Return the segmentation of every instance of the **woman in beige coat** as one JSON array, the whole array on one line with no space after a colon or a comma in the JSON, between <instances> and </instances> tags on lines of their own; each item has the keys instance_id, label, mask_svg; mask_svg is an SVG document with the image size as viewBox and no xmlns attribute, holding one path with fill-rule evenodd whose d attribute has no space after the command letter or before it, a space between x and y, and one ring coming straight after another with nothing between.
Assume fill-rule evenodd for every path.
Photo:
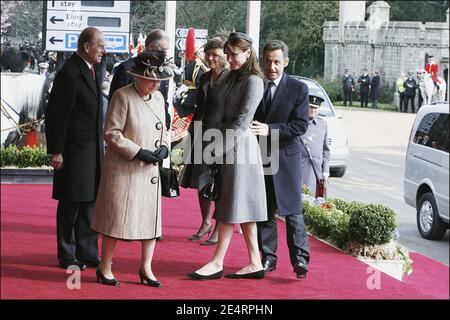
<instances>
[{"instance_id":1,"label":"woman in beige coat","mask_svg":"<svg viewBox=\"0 0 450 320\"><path fill-rule=\"evenodd\" d=\"M164 62L165 56L163 51L151 51L144 53L133 59L136 65L128 72L135 77L135 83L118 90L113 96L109 106L105 126L104 138L108 146L105 155L105 160L97 198L92 228L103 236L101 261L97 270L97 282L108 285L118 285L119 281L114 278L111 268L113 253L117 240L140 240L142 245L141 268L139 274L141 283L160 288L160 283L153 274L151 265L156 238L161 236L161 191L158 162L168 156L168 134L166 130L164 100L158 89L161 81L170 78L173 74L172 69Z\"/></svg>"}]
</instances>

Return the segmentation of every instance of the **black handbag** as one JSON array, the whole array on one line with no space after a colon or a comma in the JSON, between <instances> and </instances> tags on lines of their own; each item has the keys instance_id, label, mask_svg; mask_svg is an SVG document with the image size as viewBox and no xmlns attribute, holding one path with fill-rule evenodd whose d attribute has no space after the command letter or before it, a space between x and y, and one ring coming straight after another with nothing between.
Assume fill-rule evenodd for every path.
<instances>
[{"instance_id":1,"label":"black handbag","mask_svg":"<svg viewBox=\"0 0 450 320\"><path fill-rule=\"evenodd\" d=\"M177 176L175 169L173 169L171 164L170 168L165 168L161 166L159 168L161 183L161 192L162 196L170 198L174 198L179 196L180 194L178 181Z\"/></svg>"},{"instance_id":2,"label":"black handbag","mask_svg":"<svg viewBox=\"0 0 450 320\"><path fill-rule=\"evenodd\" d=\"M206 199L213 201L217 201L219 198L219 166L215 165L211 165L213 166L208 166L208 170L204 171L198 178L198 187L199 187L198 191L201 196Z\"/></svg>"}]
</instances>

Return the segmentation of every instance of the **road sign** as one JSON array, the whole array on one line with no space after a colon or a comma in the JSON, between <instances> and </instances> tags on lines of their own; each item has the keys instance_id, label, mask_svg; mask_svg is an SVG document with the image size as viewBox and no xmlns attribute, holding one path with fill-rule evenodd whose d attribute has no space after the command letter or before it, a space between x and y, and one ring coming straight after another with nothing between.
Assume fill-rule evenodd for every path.
<instances>
[{"instance_id":1,"label":"road sign","mask_svg":"<svg viewBox=\"0 0 450 320\"><path fill-rule=\"evenodd\" d=\"M76 51L77 49L78 38L81 31L50 30L47 33L46 48L52 48L46 50L53 51ZM105 32L106 48L106 52L128 52L128 45L130 41L128 33L123 33Z\"/></svg>"},{"instance_id":2,"label":"road sign","mask_svg":"<svg viewBox=\"0 0 450 320\"><path fill-rule=\"evenodd\" d=\"M179 50L183 50L183 52L186 48L186 38L181 38L176 40L176 48ZM202 46L203 44L207 43L207 39L195 39L195 47L198 48Z\"/></svg>"},{"instance_id":3,"label":"road sign","mask_svg":"<svg viewBox=\"0 0 450 320\"><path fill-rule=\"evenodd\" d=\"M110 1L105 0L101 1L47 1L47 6L48 10L76 11L90 11L109 12L113 11L118 12L130 12L130 1Z\"/></svg>"},{"instance_id":4,"label":"road sign","mask_svg":"<svg viewBox=\"0 0 450 320\"><path fill-rule=\"evenodd\" d=\"M103 12L103 13L88 11L90 12L74 12L76 11L69 12L65 11L47 10L47 30L80 30L80 31L89 26L102 27L102 31L129 32L129 27L130 23L129 19L130 17L129 13L115 13Z\"/></svg>"},{"instance_id":5,"label":"road sign","mask_svg":"<svg viewBox=\"0 0 450 320\"><path fill-rule=\"evenodd\" d=\"M208 30L206 29L194 29L194 34L196 39L206 39L208 36ZM176 29L176 36L179 38L187 38L188 30L190 29L183 28L180 28Z\"/></svg>"},{"instance_id":6,"label":"road sign","mask_svg":"<svg viewBox=\"0 0 450 320\"><path fill-rule=\"evenodd\" d=\"M78 37L82 30L88 27L95 27L101 30L105 33L106 47L107 52L128 52L128 45L130 41L130 1L112 1L104 0L102 1L46 1L45 40L45 48L49 51L76 51Z\"/></svg>"}]
</instances>

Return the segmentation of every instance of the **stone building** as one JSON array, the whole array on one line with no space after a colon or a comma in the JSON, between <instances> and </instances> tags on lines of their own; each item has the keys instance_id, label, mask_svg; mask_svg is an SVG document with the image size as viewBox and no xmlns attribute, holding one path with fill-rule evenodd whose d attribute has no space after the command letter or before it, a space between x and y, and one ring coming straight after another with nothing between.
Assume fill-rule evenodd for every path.
<instances>
[{"instance_id":1,"label":"stone building","mask_svg":"<svg viewBox=\"0 0 450 320\"><path fill-rule=\"evenodd\" d=\"M341 77L345 69L349 68L354 76L360 75L363 68L367 68L371 74L373 70L378 70L382 79L392 85L402 72L415 72L419 69L424 68L427 55L433 55L435 61L439 66L439 76L443 77L443 71L449 60L449 13L448 9L446 22L394 21L389 20L390 5L384 1L377 1L370 5L367 10L369 17L365 20L366 11L365 6L365 1L340 1L339 21L327 21L323 26L323 39L325 46L325 61L324 74L325 80L332 81Z\"/></svg>"}]
</instances>

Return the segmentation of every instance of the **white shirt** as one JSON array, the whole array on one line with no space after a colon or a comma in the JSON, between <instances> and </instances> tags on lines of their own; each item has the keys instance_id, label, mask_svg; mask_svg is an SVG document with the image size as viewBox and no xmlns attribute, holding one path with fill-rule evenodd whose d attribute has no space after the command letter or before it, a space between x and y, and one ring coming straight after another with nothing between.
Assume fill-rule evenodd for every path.
<instances>
[{"instance_id":1,"label":"white shirt","mask_svg":"<svg viewBox=\"0 0 450 320\"><path fill-rule=\"evenodd\" d=\"M271 88L271 93L272 101L277 89L282 78L283 74L283 72L278 78L272 81L268 81L271 82L275 83L274 84Z\"/></svg>"}]
</instances>

